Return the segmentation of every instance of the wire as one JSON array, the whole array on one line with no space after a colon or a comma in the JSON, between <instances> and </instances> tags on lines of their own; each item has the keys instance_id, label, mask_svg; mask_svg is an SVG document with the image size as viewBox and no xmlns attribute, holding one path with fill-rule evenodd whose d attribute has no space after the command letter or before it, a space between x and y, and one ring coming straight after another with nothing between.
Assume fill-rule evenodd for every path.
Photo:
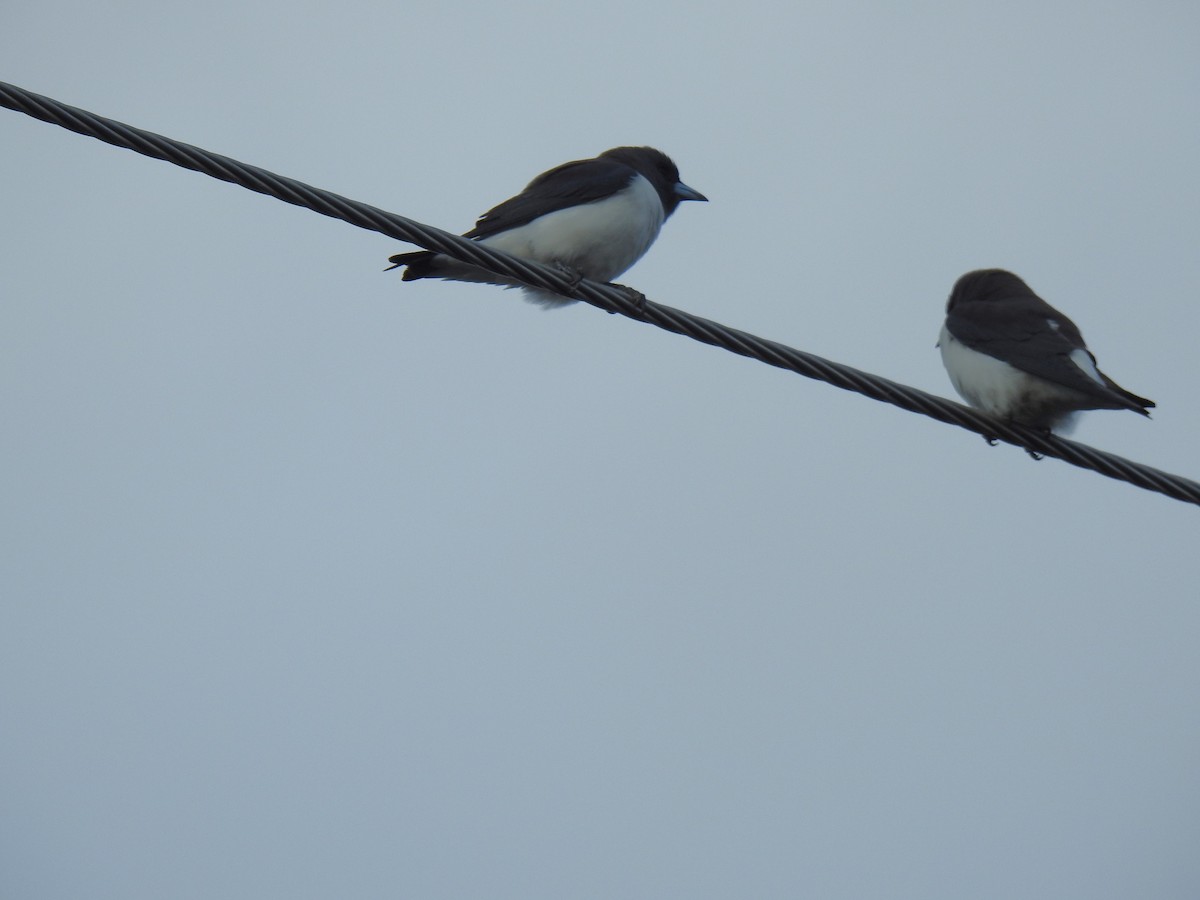
<instances>
[{"instance_id":1,"label":"wire","mask_svg":"<svg viewBox=\"0 0 1200 900\"><path fill-rule=\"evenodd\" d=\"M1023 448L1035 456L1048 456L1185 502L1200 505L1200 483L1137 463L1086 445L1001 420L955 402L648 300L625 288L585 280L575 285L557 269L510 256L459 236L250 165L79 109L0 81L0 105L69 130L187 168L379 233L432 250L532 285L570 296L612 313L616 313L848 390Z\"/></svg>"}]
</instances>

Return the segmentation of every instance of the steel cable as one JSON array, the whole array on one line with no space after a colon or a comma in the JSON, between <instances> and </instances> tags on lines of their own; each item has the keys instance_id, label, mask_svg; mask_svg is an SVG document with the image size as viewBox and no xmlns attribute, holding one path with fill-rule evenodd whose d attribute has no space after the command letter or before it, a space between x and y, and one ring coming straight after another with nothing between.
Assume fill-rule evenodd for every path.
<instances>
[{"instance_id":1,"label":"steel cable","mask_svg":"<svg viewBox=\"0 0 1200 900\"><path fill-rule=\"evenodd\" d=\"M0 105L84 135L229 182L390 237L445 254L531 285L577 298L591 305L848 390L1023 448L1035 455L1048 456L1182 501L1200 505L1200 483L1140 464L1086 445L1004 421L958 403L666 306L645 300L624 288L585 280L576 285L556 269L500 253L471 240L211 152L85 111L0 81Z\"/></svg>"}]
</instances>

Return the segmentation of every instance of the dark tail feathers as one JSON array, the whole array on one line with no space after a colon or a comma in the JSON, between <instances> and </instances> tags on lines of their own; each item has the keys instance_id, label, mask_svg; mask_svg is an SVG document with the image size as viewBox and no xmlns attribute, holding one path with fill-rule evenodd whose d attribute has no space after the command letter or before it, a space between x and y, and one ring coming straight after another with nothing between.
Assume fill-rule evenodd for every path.
<instances>
[{"instance_id":1,"label":"dark tail feathers","mask_svg":"<svg viewBox=\"0 0 1200 900\"><path fill-rule=\"evenodd\" d=\"M428 276L431 268L430 264L435 254L430 251L417 251L390 256L389 260L392 264L383 271L387 271L403 266L407 267L402 276L402 281L409 281L419 279Z\"/></svg>"},{"instance_id":2,"label":"dark tail feathers","mask_svg":"<svg viewBox=\"0 0 1200 900\"><path fill-rule=\"evenodd\" d=\"M1106 384L1122 403L1124 407L1148 417L1150 417L1149 409L1155 408L1156 404L1151 400L1139 396L1122 388L1105 375L1100 373Z\"/></svg>"}]
</instances>

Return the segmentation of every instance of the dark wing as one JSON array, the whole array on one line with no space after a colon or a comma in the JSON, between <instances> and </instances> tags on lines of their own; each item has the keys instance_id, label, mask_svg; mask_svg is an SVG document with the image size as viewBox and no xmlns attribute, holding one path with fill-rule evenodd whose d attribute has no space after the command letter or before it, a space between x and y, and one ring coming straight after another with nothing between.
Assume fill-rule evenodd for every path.
<instances>
[{"instance_id":1,"label":"dark wing","mask_svg":"<svg viewBox=\"0 0 1200 900\"><path fill-rule=\"evenodd\" d=\"M1006 299L1002 302L988 301L954 304L947 314L946 326L954 337L970 348L1003 361L1022 371L1078 391L1096 399L1126 405L1122 389L1111 390L1088 376L1070 358L1071 352L1081 349L1088 352L1078 329L1072 321L1036 296Z\"/></svg>"},{"instance_id":2,"label":"dark wing","mask_svg":"<svg viewBox=\"0 0 1200 900\"><path fill-rule=\"evenodd\" d=\"M463 236L470 238L480 239L521 226L539 217L565 208L598 201L622 190L637 173L626 164L606 159L589 159L566 163L538 176L518 195L498 205L481 216L473 229Z\"/></svg>"}]
</instances>

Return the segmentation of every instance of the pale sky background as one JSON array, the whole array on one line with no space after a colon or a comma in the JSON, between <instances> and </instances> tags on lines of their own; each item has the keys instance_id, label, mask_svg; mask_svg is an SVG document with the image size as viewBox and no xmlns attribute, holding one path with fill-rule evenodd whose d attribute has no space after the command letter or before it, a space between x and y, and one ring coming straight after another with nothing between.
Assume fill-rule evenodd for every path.
<instances>
[{"instance_id":1,"label":"pale sky background","mask_svg":"<svg viewBox=\"0 0 1200 900\"><path fill-rule=\"evenodd\" d=\"M494 287L402 282L384 260L407 245L0 109L4 159L0 320L0 591L0 896L22 900L210 898L1197 898L1200 882L1200 509L1016 449L581 305L548 313ZM1077 440L1199 479L1200 7L1193 2L673 3L58 3L8 3L0 14L1 80L458 232L545 168L625 143L659 146L712 202L682 206L647 257L621 279L656 300L950 397L935 342L953 280L979 266L1010 267L1079 324L1108 375L1159 404L1151 422L1121 411L1086 414Z\"/></svg>"}]
</instances>

